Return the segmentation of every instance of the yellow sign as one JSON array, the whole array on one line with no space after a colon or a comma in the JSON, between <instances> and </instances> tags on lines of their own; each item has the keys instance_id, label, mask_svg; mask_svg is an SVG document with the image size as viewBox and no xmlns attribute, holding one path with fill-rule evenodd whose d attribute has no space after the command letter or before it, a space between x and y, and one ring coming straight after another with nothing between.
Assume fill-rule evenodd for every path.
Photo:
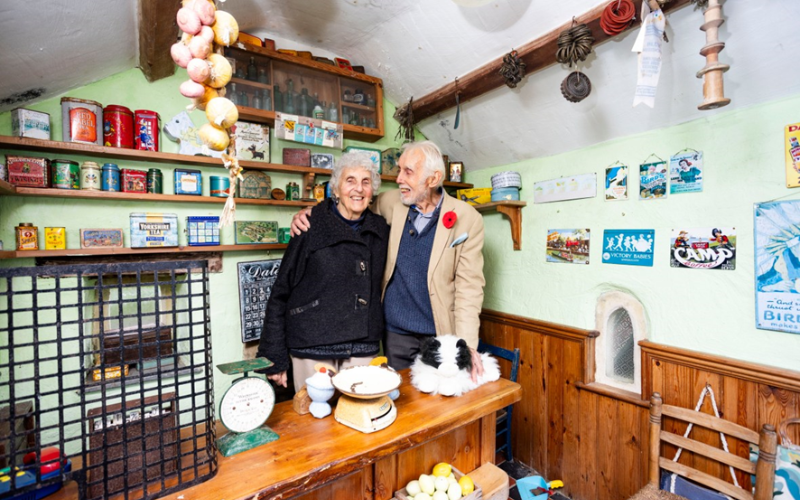
<instances>
[{"instance_id":1,"label":"yellow sign","mask_svg":"<svg viewBox=\"0 0 800 500\"><path fill-rule=\"evenodd\" d=\"M800 122L785 126L785 144L784 142L786 161L786 177L787 187L791 188L800 186Z\"/></svg>"}]
</instances>

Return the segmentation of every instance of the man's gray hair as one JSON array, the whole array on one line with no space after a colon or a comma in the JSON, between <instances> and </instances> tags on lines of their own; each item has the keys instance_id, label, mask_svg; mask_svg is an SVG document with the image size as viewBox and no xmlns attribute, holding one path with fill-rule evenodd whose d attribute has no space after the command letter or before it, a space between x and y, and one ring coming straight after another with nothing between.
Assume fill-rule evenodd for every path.
<instances>
[{"instance_id":1,"label":"man's gray hair","mask_svg":"<svg viewBox=\"0 0 800 500\"><path fill-rule=\"evenodd\" d=\"M370 172L371 176L373 192L373 196L377 194L381 184L381 180L378 167L373 162L370 154L363 151L354 151L343 154L335 164L332 170L330 182L331 186L338 188L342 172L346 169L353 168L363 168Z\"/></svg>"},{"instance_id":2,"label":"man's gray hair","mask_svg":"<svg viewBox=\"0 0 800 500\"><path fill-rule=\"evenodd\" d=\"M433 176L438 170L442 175L437 186L440 188L445 178L445 167L441 151L437 145L431 141L424 141L408 143L403 146L403 154L419 151L423 157L423 166L426 177Z\"/></svg>"}]
</instances>

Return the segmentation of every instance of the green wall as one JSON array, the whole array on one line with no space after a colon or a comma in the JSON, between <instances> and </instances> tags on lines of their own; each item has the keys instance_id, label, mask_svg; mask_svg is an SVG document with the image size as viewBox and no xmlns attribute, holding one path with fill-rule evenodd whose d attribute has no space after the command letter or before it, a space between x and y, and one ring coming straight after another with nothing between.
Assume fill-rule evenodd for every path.
<instances>
[{"instance_id":1,"label":"green wall","mask_svg":"<svg viewBox=\"0 0 800 500\"><path fill-rule=\"evenodd\" d=\"M38 197L1 196L0 201L0 237L6 249L14 249L14 227L20 222L30 222L39 227L40 243L43 249L44 227L57 226L67 227L67 248L80 248L79 228L124 228L125 246L129 246L129 214L133 212L165 212L178 214L181 232L187 215L221 215L222 204L177 203L148 203L118 200L109 201ZM184 109L189 102L178 91L179 84L187 78L185 70L178 69L177 75L149 84L139 69L132 69L68 92L65 96L96 100L104 105L117 104L133 109L149 109L159 112L163 123ZM223 273L210 274L213 359L215 364L239 360L242 356L238 298L237 263L282 257L280 251L225 252L223 259ZM277 220L281 226L288 226L296 208L247 205L237 205L236 220ZM380 149L399 146L394 139L397 132L397 123L392 117L395 107L384 101L385 137L374 143L345 140L345 144ZM60 96L24 107L49 113L51 117L51 138L61 140L61 123ZM173 193L172 172L176 165L108 160L119 164L120 168L161 168L164 175L165 193ZM295 143L275 140L273 133L271 147L273 161L280 164L282 147L308 147ZM284 187L288 181L301 182L301 175L269 173L274 187ZM210 175L227 175L220 161L220 168L202 167L204 181L204 194L208 195L208 179ZM219 398L229 384L230 379L215 370L215 392ZM68 157L77 161L92 160L102 163L101 159L74 155L29 153L33 156L45 156L51 159ZM11 135L10 112L0 114L0 135ZM177 152L179 147L162 133L160 140L161 151ZM33 259L0 260L1 267L33 265ZM232 228L224 228L221 235L221 244L234 244ZM197 127L206 122L205 113L196 111L190 115ZM338 158L342 152L311 146L313 152L334 152ZM179 242L185 244L185 235L180 234ZM25 154L17 151L0 153Z\"/></svg>"},{"instance_id":2,"label":"green wall","mask_svg":"<svg viewBox=\"0 0 800 500\"><path fill-rule=\"evenodd\" d=\"M795 370L800 366L800 335L755 329L753 222L753 204L783 197L799 199L800 189L786 189L782 146L784 125L800 121L800 95L787 99L740 110L709 113L706 118L664 129L651 131L566 153L468 173L467 181L478 187L491 185L490 176L506 169L520 171L523 179L521 198L529 203L523 210L522 250L513 252L508 221L500 214L485 215L487 237L485 246L486 308L582 328L595 329L595 307L598 297L607 290L627 290L643 303L648 319L647 339L660 343ZM664 159L686 147L705 152L704 192L674 195L662 200L606 202L602 194L605 168L618 160L635 170L652 152ZM735 271L670 268L668 247L672 228L735 226L738 246ZM653 268L601 264L601 246L603 229L655 229L655 252ZM549 263L544 260L547 229L591 228L592 240L589 266ZM533 205L533 183L558 177L596 172L600 191L595 198L537 205ZM638 173L629 177L629 191L637 197Z\"/></svg>"}]
</instances>

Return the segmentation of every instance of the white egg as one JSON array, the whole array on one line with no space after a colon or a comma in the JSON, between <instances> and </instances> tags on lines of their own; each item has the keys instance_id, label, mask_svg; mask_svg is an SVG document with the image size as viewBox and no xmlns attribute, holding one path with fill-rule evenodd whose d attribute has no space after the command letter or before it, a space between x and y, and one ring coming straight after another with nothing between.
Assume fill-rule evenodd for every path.
<instances>
[{"instance_id":1,"label":"white egg","mask_svg":"<svg viewBox=\"0 0 800 500\"><path fill-rule=\"evenodd\" d=\"M436 492L437 491L439 491L446 492L450 483L449 482L446 477L438 476L440 477L436 477L434 484Z\"/></svg>"},{"instance_id":2,"label":"white egg","mask_svg":"<svg viewBox=\"0 0 800 500\"><path fill-rule=\"evenodd\" d=\"M436 491L433 495L432 500L449 500L447 493L443 491Z\"/></svg>"},{"instance_id":3,"label":"white egg","mask_svg":"<svg viewBox=\"0 0 800 500\"><path fill-rule=\"evenodd\" d=\"M456 483L458 482L453 473L451 473L447 478L450 483Z\"/></svg>"},{"instance_id":4,"label":"white egg","mask_svg":"<svg viewBox=\"0 0 800 500\"><path fill-rule=\"evenodd\" d=\"M414 500L432 500L431 496L428 494L424 492L422 492L420 493L414 497Z\"/></svg>"},{"instance_id":5,"label":"white egg","mask_svg":"<svg viewBox=\"0 0 800 500\"><path fill-rule=\"evenodd\" d=\"M406 486L406 490L408 494L410 497L414 497L421 492L421 489L420 484L418 480L411 480Z\"/></svg>"},{"instance_id":6,"label":"white egg","mask_svg":"<svg viewBox=\"0 0 800 500\"><path fill-rule=\"evenodd\" d=\"M435 486L433 477L428 475L422 474L419 479L419 484L422 491L428 495L432 495L435 491Z\"/></svg>"},{"instance_id":7,"label":"white egg","mask_svg":"<svg viewBox=\"0 0 800 500\"><path fill-rule=\"evenodd\" d=\"M462 496L462 491L461 486L457 483L451 483L447 491L447 495L449 500L459 500Z\"/></svg>"}]
</instances>

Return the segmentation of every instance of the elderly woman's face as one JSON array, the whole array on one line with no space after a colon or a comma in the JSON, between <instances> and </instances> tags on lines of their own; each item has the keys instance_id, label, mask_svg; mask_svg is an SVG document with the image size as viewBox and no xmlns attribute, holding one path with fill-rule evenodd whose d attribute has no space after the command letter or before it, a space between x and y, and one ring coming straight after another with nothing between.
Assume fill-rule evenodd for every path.
<instances>
[{"instance_id":1,"label":"elderly woman's face","mask_svg":"<svg viewBox=\"0 0 800 500\"><path fill-rule=\"evenodd\" d=\"M358 167L354 168L347 168L343 170L340 177L338 186L335 186L333 190L335 195L339 198L340 202L338 206L339 211L345 218L352 219L357 219L368 207L373 195L372 180L371 172L363 168Z\"/></svg>"}]
</instances>

